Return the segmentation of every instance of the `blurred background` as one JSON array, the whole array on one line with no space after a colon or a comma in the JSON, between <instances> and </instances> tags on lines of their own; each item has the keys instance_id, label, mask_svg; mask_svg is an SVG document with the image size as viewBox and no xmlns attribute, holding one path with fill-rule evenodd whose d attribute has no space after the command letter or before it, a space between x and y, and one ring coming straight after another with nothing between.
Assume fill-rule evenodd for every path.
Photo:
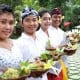
<instances>
[{"instance_id":1,"label":"blurred background","mask_svg":"<svg viewBox=\"0 0 80 80\"><path fill-rule=\"evenodd\" d=\"M49 10L51 10L53 8L60 7L62 9L63 15L63 21L60 27L65 31L75 29L76 27L76 26L80 25L80 0L0 0L0 4L4 3L8 4L12 6L15 12L16 18L15 28L14 32L11 37L12 38L16 38L14 39L18 38L23 30L20 25L19 23L20 21L20 12L24 7L28 5L29 6L37 10L38 11L43 8L45 8Z\"/></svg>"}]
</instances>

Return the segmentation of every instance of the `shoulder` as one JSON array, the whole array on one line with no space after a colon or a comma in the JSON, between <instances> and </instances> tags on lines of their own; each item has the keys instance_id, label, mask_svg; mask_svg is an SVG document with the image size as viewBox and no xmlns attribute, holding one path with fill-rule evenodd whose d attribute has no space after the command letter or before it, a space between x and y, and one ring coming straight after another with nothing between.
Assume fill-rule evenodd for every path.
<instances>
[{"instance_id":1,"label":"shoulder","mask_svg":"<svg viewBox=\"0 0 80 80\"><path fill-rule=\"evenodd\" d=\"M19 39L13 40L14 46L16 46L21 49L24 45L25 43L25 42L22 38L22 37L17 38Z\"/></svg>"},{"instance_id":2,"label":"shoulder","mask_svg":"<svg viewBox=\"0 0 80 80\"><path fill-rule=\"evenodd\" d=\"M64 34L66 33L60 28L59 27L59 31Z\"/></svg>"},{"instance_id":3,"label":"shoulder","mask_svg":"<svg viewBox=\"0 0 80 80\"><path fill-rule=\"evenodd\" d=\"M56 29L52 26L51 25L48 29L49 32L51 32L55 33Z\"/></svg>"},{"instance_id":4,"label":"shoulder","mask_svg":"<svg viewBox=\"0 0 80 80\"><path fill-rule=\"evenodd\" d=\"M42 33L41 27L37 32L36 30L36 34L39 35Z\"/></svg>"}]
</instances>

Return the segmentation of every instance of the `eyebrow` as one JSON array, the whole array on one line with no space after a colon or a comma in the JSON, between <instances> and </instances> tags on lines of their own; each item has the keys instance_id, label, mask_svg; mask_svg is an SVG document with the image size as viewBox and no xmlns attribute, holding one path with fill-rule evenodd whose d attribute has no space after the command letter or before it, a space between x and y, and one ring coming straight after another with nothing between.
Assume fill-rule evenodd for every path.
<instances>
[{"instance_id":1,"label":"eyebrow","mask_svg":"<svg viewBox=\"0 0 80 80\"><path fill-rule=\"evenodd\" d=\"M0 20L8 20L5 18L0 18ZM10 18L12 19L10 20L16 20L14 19Z\"/></svg>"}]
</instances>

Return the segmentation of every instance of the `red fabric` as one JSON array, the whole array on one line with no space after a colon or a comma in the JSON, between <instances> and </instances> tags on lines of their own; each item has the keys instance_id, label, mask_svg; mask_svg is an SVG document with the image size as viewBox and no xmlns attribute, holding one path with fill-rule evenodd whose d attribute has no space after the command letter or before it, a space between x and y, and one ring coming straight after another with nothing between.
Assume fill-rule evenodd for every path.
<instances>
[{"instance_id":1,"label":"red fabric","mask_svg":"<svg viewBox=\"0 0 80 80\"><path fill-rule=\"evenodd\" d=\"M57 76L53 74L49 73L47 74L48 80L62 80L63 75L62 77L62 70L58 76Z\"/></svg>"},{"instance_id":2,"label":"red fabric","mask_svg":"<svg viewBox=\"0 0 80 80\"><path fill-rule=\"evenodd\" d=\"M62 16L62 12L60 8L53 8L52 12L51 13L52 15L57 14L57 15L61 14Z\"/></svg>"}]
</instances>

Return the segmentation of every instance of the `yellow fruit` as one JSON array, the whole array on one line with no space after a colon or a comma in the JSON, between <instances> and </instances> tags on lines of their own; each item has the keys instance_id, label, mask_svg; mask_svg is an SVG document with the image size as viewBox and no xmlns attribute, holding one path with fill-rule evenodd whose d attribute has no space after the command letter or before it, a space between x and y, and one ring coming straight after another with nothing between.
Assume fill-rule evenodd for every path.
<instances>
[{"instance_id":1,"label":"yellow fruit","mask_svg":"<svg viewBox=\"0 0 80 80\"><path fill-rule=\"evenodd\" d=\"M17 73L19 71L17 69L9 68L8 69L5 73Z\"/></svg>"},{"instance_id":2,"label":"yellow fruit","mask_svg":"<svg viewBox=\"0 0 80 80\"><path fill-rule=\"evenodd\" d=\"M79 40L76 38L75 41L76 42Z\"/></svg>"},{"instance_id":3,"label":"yellow fruit","mask_svg":"<svg viewBox=\"0 0 80 80\"><path fill-rule=\"evenodd\" d=\"M6 80L11 79L18 78L19 77L19 73L17 69L9 68L6 72L2 74L2 78L4 79L8 79Z\"/></svg>"},{"instance_id":4,"label":"yellow fruit","mask_svg":"<svg viewBox=\"0 0 80 80\"><path fill-rule=\"evenodd\" d=\"M47 65L45 62L44 66L44 70L49 69L51 68L51 64L47 63Z\"/></svg>"},{"instance_id":5,"label":"yellow fruit","mask_svg":"<svg viewBox=\"0 0 80 80\"><path fill-rule=\"evenodd\" d=\"M27 75L30 74L31 70L28 68L23 69L25 70L25 72Z\"/></svg>"},{"instance_id":6,"label":"yellow fruit","mask_svg":"<svg viewBox=\"0 0 80 80\"><path fill-rule=\"evenodd\" d=\"M72 47L73 49L77 49L77 45L73 45Z\"/></svg>"}]
</instances>

